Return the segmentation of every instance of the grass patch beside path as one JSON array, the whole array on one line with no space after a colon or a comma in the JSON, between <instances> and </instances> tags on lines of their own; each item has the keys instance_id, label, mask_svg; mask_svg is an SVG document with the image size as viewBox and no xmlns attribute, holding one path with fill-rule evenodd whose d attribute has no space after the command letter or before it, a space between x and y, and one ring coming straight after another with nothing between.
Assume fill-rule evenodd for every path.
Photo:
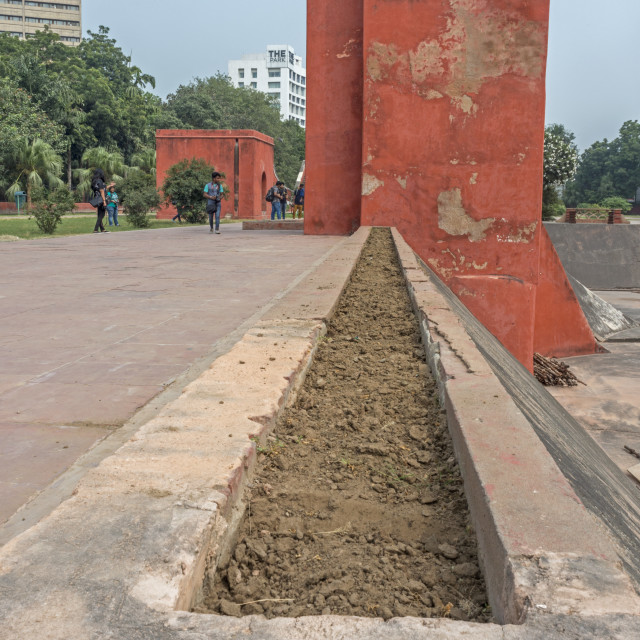
<instances>
[{"instance_id":1,"label":"grass patch beside path","mask_svg":"<svg viewBox=\"0 0 640 640\"><path fill-rule=\"evenodd\" d=\"M29 239L47 237L55 237L88 234L93 232L96 219L95 215L90 217L65 216L52 236L45 234L39 230L34 219L15 218L0 218L0 236L12 236L24 239ZM169 220L158 220L150 217L150 229L173 228L181 226ZM105 225L106 229L113 232L136 230L123 217L119 227ZM189 226L185 222L182 226Z\"/></svg>"}]
</instances>

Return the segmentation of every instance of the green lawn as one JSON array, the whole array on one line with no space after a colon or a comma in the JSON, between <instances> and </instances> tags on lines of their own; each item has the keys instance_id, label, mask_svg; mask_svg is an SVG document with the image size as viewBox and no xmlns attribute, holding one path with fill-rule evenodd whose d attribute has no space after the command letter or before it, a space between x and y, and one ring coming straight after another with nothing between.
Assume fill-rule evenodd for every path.
<instances>
[{"instance_id":1,"label":"green lawn","mask_svg":"<svg viewBox=\"0 0 640 640\"><path fill-rule=\"evenodd\" d=\"M40 231L33 219L16 218L8 217L0 217L0 236L6 235L27 239L43 237L50 237ZM72 216L64 217L53 235L58 236L65 236L92 233L95 226L96 216L82 217ZM170 220L158 220L154 217L149 220L151 230L179 226ZM135 229L126 220L126 216L121 216L119 227L105 225L107 230L115 232L128 231Z\"/></svg>"}]
</instances>

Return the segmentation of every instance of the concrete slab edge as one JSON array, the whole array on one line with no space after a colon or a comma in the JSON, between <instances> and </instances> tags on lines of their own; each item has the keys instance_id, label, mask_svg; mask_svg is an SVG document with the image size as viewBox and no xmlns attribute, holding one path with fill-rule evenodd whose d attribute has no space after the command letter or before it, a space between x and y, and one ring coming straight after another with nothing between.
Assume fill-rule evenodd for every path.
<instances>
[{"instance_id":1,"label":"concrete slab edge","mask_svg":"<svg viewBox=\"0 0 640 640\"><path fill-rule=\"evenodd\" d=\"M394 228L393 235L414 307L420 322L430 366L438 381L440 397L447 410L447 416L478 537L480 557L494 614L500 622L518 624L540 613L549 614L596 616L614 613L640 615L640 603L609 539L586 510L529 424L482 356L443 296L438 291L410 248Z\"/></svg>"}]
</instances>

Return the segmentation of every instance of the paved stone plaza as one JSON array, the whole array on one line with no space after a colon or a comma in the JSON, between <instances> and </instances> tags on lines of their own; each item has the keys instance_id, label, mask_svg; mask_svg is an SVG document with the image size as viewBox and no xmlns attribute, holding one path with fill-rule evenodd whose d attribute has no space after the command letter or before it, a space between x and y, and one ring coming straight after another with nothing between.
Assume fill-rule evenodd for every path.
<instances>
[{"instance_id":1,"label":"paved stone plaza","mask_svg":"<svg viewBox=\"0 0 640 640\"><path fill-rule=\"evenodd\" d=\"M6 521L20 506L53 481L90 448L109 435L195 363L211 361L264 310L337 243L338 238L304 237L301 232L281 233L242 231L240 224L222 225L222 235L209 234L208 227L190 225L168 230L150 230L3 243L0 252L0 524Z\"/></svg>"}]
</instances>

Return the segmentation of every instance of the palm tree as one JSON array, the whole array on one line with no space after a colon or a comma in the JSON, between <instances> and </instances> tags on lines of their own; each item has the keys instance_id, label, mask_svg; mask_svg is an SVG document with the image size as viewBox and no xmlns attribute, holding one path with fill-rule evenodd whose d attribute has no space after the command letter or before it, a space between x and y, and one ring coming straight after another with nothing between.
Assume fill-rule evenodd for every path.
<instances>
[{"instance_id":1,"label":"palm tree","mask_svg":"<svg viewBox=\"0 0 640 640\"><path fill-rule=\"evenodd\" d=\"M132 169L138 169L144 172L155 176L156 170L156 151L150 148L146 148L133 155L131 162L132 162Z\"/></svg>"},{"instance_id":2,"label":"palm tree","mask_svg":"<svg viewBox=\"0 0 640 640\"><path fill-rule=\"evenodd\" d=\"M30 142L26 137L18 142L12 159L13 167L18 174L14 182L7 190L7 194L12 197L19 191L26 188L28 208L32 202L32 187L41 187L45 181L51 187L55 188L63 185L63 181L59 177L63 167L63 162L51 146L42 140L37 138Z\"/></svg>"},{"instance_id":3,"label":"palm tree","mask_svg":"<svg viewBox=\"0 0 640 640\"><path fill-rule=\"evenodd\" d=\"M82 157L82 163L84 167L74 171L75 176L78 181L77 191L82 194L88 194L91 189L91 181L95 168L101 168L104 172L107 180L121 180L127 168L122 155L119 151L110 151L102 147L94 147L86 150Z\"/></svg>"}]
</instances>

